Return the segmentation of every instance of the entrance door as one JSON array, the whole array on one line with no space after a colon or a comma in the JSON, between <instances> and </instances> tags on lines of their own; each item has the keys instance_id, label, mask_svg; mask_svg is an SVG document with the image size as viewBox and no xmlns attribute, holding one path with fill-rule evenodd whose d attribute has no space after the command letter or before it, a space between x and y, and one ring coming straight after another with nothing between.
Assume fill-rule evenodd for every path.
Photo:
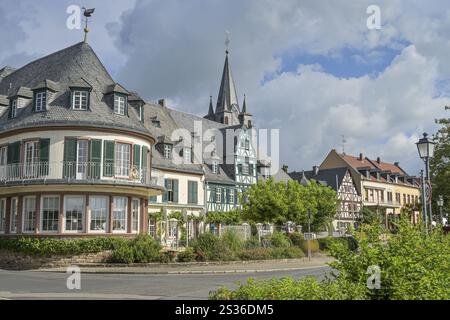
<instances>
[{"instance_id":1,"label":"entrance door","mask_svg":"<svg viewBox=\"0 0 450 320\"><path fill-rule=\"evenodd\" d=\"M87 178L88 156L88 141L86 140L78 140L77 143L77 171L76 178L79 179L85 179Z\"/></svg>"}]
</instances>

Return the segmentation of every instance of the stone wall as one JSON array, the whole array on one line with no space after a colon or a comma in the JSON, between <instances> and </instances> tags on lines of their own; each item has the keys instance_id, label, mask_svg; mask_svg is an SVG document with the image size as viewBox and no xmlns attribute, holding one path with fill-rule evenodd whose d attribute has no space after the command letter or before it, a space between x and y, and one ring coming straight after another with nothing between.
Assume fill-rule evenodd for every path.
<instances>
[{"instance_id":1,"label":"stone wall","mask_svg":"<svg viewBox=\"0 0 450 320\"><path fill-rule=\"evenodd\" d=\"M60 267L66 267L71 265L97 263L105 263L111 255L111 251L106 251L98 253L92 253L73 256L62 256L58 255L48 256L35 256L4 250L0 250L0 269L13 270L21 270Z\"/></svg>"}]
</instances>

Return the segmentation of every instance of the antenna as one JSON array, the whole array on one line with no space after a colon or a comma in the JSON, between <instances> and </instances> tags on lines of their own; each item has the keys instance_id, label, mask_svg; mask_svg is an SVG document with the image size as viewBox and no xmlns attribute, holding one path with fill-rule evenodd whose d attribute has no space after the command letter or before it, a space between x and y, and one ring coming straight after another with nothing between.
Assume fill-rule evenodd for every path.
<instances>
[{"instance_id":1,"label":"antenna","mask_svg":"<svg viewBox=\"0 0 450 320\"><path fill-rule=\"evenodd\" d=\"M347 142L346 138L345 140L345 135L341 135L342 139L342 154L346 155L345 154L345 146Z\"/></svg>"},{"instance_id":2,"label":"antenna","mask_svg":"<svg viewBox=\"0 0 450 320\"><path fill-rule=\"evenodd\" d=\"M83 13L85 17L85 21L84 36L84 42L87 42L87 33L89 32L88 25L88 18L91 17L95 10L95 8L87 9L86 7L82 7L84 13Z\"/></svg>"},{"instance_id":3,"label":"antenna","mask_svg":"<svg viewBox=\"0 0 450 320\"><path fill-rule=\"evenodd\" d=\"M229 52L230 38L230 32L226 30L225 33L226 37L225 42L226 50L226 54L230 53Z\"/></svg>"}]
</instances>

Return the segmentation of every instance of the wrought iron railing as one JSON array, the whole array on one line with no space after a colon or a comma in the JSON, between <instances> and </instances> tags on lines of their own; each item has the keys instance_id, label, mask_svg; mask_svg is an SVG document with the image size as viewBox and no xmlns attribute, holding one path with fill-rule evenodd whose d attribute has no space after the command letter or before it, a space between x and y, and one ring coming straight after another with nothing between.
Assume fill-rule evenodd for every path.
<instances>
[{"instance_id":1,"label":"wrought iron railing","mask_svg":"<svg viewBox=\"0 0 450 320\"><path fill-rule=\"evenodd\" d=\"M159 179L150 176L150 172L147 168L130 165L120 165L97 162L82 162L63 161L59 162L45 162L17 163L4 165L0 165L0 183L19 182L33 180L45 180L52 179L57 180L61 179L72 180L89 180L93 181L100 180L121 180L133 183L151 184L160 185Z\"/></svg>"}]
</instances>

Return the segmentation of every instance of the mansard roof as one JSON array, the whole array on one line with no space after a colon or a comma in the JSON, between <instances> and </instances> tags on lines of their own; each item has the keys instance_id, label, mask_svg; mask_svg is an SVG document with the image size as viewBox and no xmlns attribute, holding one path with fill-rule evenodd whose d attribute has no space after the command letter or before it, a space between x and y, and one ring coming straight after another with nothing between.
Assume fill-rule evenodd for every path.
<instances>
[{"instance_id":1,"label":"mansard roof","mask_svg":"<svg viewBox=\"0 0 450 320\"><path fill-rule=\"evenodd\" d=\"M32 111L31 102L19 112L16 118L8 119L6 111L0 116L0 127L4 132L21 128L68 125L102 127L104 128L123 129L148 135L148 131L141 122L134 108L129 108L128 116L114 114L113 110L105 101L104 96L108 89L116 84L89 44L85 42L81 42L34 61L10 73L0 81L0 95L10 96L16 93L21 87L32 88L39 86L42 81L51 81L58 84L59 90L49 103L47 111L38 113ZM90 96L90 109L82 112L73 112L70 108L70 87L78 87L83 86L93 89Z\"/></svg>"}]
</instances>

